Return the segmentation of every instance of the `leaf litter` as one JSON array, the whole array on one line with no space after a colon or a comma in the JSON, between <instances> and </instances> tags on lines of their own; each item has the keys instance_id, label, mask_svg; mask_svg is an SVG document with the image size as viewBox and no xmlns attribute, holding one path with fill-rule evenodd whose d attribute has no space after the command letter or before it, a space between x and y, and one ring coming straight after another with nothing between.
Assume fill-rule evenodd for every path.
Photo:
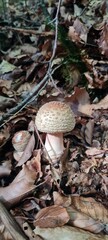
<instances>
[{"instance_id":1,"label":"leaf litter","mask_svg":"<svg viewBox=\"0 0 108 240\"><path fill-rule=\"evenodd\" d=\"M72 53L65 43L65 35L57 41L56 53L52 62L52 68L56 70L51 76L49 75L48 83L38 92L38 96L33 98L21 111L17 110L14 114L8 115L2 124L0 135L0 158L1 162L0 169L0 200L19 224L26 236L30 239L66 239L108 239L108 162L108 98L107 91L108 87L107 34L107 2L95 1L78 1L76 3L69 1L63 1L60 7L59 25L67 30L68 33L69 43L74 43ZM49 29L45 20L46 16L43 10L43 1L34 9L33 2L28 1L28 6L23 6L25 13L23 13L21 4L16 3L9 5L8 13L11 20L11 27L0 24L0 29L2 33L5 31L5 44L1 43L0 72L0 103L1 119L8 111L19 103L39 84L46 74L48 69L48 65L54 49L54 29ZM59 161L54 165L45 158L44 149L45 134L37 133L34 127L35 116L40 106L45 103L53 100L65 102L69 104L74 112L76 120L76 125L73 131L65 134L64 138L65 150ZM12 139L15 133L24 130L29 130L31 137L22 155L18 152L19 160L17 163L14 153L14 148L12 144ZM53 18L59 2L45 1L44 9L48 11L50 19ZM5 239L13 239L6 226L5 221L0 224L0 231ZM80 65L82 61L85 67L83 71L79 66L79 61L76 57L79 52L74 56L74 48L75 44L80 51ZM25 29L28 22L30 28Z\"/></svg>"}]
</instances>

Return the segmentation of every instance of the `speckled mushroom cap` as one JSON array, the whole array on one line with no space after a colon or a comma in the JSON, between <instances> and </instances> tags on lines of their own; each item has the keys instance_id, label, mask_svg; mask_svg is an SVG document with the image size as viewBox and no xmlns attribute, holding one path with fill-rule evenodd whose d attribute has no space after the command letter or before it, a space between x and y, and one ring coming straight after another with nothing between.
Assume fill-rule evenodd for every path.
<instances>
[{"instance_id":1,"label":"speckled mushroom cap","mask_svg":"<svg viewBox=\"0 0 108 240\"><path fill-rule=\"evenodd\" d=\"M55 133L62 132L62 133L71 131L74 128L75 124L75 119L74 114L71 109L70 106L62 102L54 101L47 103L42 106L37 113L36 120L35 118L35 123L37 127L38 130L42 132L49 133Z\"/></svg>"}]
</instances>

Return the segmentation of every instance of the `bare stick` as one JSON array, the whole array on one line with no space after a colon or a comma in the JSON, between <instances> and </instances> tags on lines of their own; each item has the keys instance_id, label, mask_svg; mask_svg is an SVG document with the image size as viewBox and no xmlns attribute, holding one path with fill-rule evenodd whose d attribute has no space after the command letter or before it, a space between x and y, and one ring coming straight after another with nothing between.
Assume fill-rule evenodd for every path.
<instances>
[{"instance_id":1,"label":"bare stick","mask_svg":"<svg viewBox=\"0 0 108 240\"><path fill-rule=\"evenodd\" d=\"M55 88L57 88L57 89L61 94L60 89L59 91L56 85L55 85L51 74L51 70L52 66L51 68L52 60L54 59L56 52L57 46L58 32L58 20L60 8L62 0L59 0L57 8L57 10L56 14L55 19L52 20L55 21L55 34L54 45L52 55L49 62L49 66L48 73L51 80Z\"/></svg>"},{"instance_id":2,"label":"bare stick","mask_svg":"<svg viewBox=\"0 0 108 240\"><path fill-rule=\"evenodd\" d=\"M35 35L48 36L53 36L54 34L54 32L49 31L51 32L40 32L30 29L24 29L20 28L8 27L9 26L4 27L0 26L0 29L4 31L5 29L5 31L8 30L9 30L21 33L25 34L26 33Z\"/></svg>"},{"instance_id":3,"label":"bare stick","mask_svg":"<svg viewBox=\"0 0 108 240\"><path fill-rule=\"evenodd\" d=\"M13 238L15 240L27 240L27 238L23 232L20 227L12 216L8 211L2 202L0 200L0 217L2 222L6 228Z\"/></svg>"},{"instance_id":4,"label":"bare stick","mask_svg":"<svg viewBox=\"0 0 108 240\"><path fill-rule=\"evenodd\" d=\"M51 64L53 59L54 59L56 51L57 46L58 32L58 17L59 13L62 0L59 0L56 14L54 21L55 21L55 35L54 44L53 51L50 61Z\"/></svg>"}]
</instances>

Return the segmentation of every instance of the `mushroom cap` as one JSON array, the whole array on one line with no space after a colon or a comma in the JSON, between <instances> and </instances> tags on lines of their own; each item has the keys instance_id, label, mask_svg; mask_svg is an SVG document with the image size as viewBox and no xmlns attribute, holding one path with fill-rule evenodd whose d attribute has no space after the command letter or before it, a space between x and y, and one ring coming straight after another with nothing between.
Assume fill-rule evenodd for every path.
<instances>
[{"instance_id":1,"label":"mushroom cap","mask_svg":"<svg viewBox=\"0 0 108 240\"><path fill-rule=\"evenodd\" d=\"M54 101L47 103L42 106L37 113L36 120L35 118L35 123L37 127L38 130L42 132L49 133L55 133L62 132L62 133L71 131L74 128L75 124L75 119L74 114L71 109L70 106L62 102Z\"/></svg>"},{"instance_id":2,"label":"mushroom cap","mask_svg":"<svg viewBox=\"0 0 108 240\"><path fill-rule=\"evenodd\" d=\"M25 148L31 136L31 135L28 131L24 130L23 130L16 132L13 137L12 140L12 142L13 146L16 151L20 152L24 151Z\"/></svg>"}]
</instances>

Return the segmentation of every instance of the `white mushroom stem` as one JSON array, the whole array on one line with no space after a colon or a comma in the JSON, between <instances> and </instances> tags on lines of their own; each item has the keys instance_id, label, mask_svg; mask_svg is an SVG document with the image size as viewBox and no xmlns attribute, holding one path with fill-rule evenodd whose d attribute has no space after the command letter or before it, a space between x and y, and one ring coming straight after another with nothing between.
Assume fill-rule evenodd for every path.
<instances>
[{"instance_id":1,"label":"white mushroom stem","mask_svg":"<svg viewBox=\"0 0 108 240\"><path fill-rule=\"evenodd\" d=\"M63 137L63 133L58 133L54 134L47 134L46 137L45 144L45 148L47 151L48 155L52 160L56 160L57 158L61 156L64 150Z\"/></svg>"}]
</instances>

